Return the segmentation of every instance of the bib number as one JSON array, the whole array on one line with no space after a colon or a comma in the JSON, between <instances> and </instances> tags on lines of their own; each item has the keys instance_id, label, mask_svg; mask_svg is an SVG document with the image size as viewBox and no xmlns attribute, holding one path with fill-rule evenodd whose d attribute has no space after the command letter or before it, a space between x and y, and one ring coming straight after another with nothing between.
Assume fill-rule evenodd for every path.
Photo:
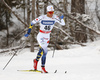
<instances>
[{"instance_id":1,"label":"bib number","mask_svg":"<svg viewBox=\"0 0 100 80\"><path fill-rule=\"evenodd\" d=\"M47 25L43 28L46 30L50 30L50 27L52 26L47 26Z\"/></svg>"}]
</instances>

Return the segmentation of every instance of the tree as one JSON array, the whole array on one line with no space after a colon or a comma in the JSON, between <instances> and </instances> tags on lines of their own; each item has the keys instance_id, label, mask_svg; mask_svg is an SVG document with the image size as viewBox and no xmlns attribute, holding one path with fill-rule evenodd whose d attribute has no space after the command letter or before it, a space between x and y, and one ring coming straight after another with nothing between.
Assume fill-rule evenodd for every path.
<instances>
[{"instance_id":1,"label":"tree","mask_svg":"<svg viewBox=\"0 0 100 80\"><path fill-rule=\"evenodd\" d=\"M11 22L12 24L11 17L11 12L9 12L5 5L1 2L0 5L0 30L6 29L7 31L7 37L6 35L7 41L6 39L7 43L6 41L6 46L10 45L9 44L9 29ZM11 3L13 0L10 1L6 0L6 3L11 7L13 7L12 3Z\"/></svg>"},{"instance_id":2,"label":"tree","mask_svg":"<svg viewBox=\"0 0 100 80\"><path fill-rule=\"evenodd\" d=\"M30 24L30 0L27 0L27 24Z\"/></svg>"},{"instance_id":3,"label":"tree","mask_svg":"<svg viewBox=\"0 0 100 80\"><path fill-rule=\"evenodd\" d=\"M44 14L46 14L46 8L48 4L48 0L43 0L44 4Z\"/></svg>"},{"instance_id":4,"label":"tree","mask_svg":"<svg viewBox=\"0 0 100 80\"><path fill-rule=\"evenodd\" d=\"M75 40L79 42L87 42L87 35L85 34L83 34L86 33L86 28L83 26L77 23L76 23L74 27L76 27L71 29L75 29L71 31L75 31L74 30L76 31L74 37L75 35ZM71 12L75 14L74 15L75 17L77 13L82 14L80 15L85 14L85 0L72 0L71 3L72 3L71 8ZM85 32L83 33L79 33L81 32Z\"/></svg>"},{"instance_id":5,"label":"tree","mask_svg":"<svg viewBox=\"0 0 100 80\"><path fill-rule=\"evenodd\" d=\"M71 0L71 12L80 13L81 14L85 14L85 0Z\"/></svg>"},{"instance_id":6,"label":"tree","mask_svg":"<svg viewBox=\"0 0 100 80\"><path fill-rule=\"evenodd\" d=\"M34 39L35 41L34 34L35 30L33 29L35 29L33 25L33 28L31 32L32 33L31 36L32 36L31 39L31 52L34 52ZM35 0L32 0L32 19L35 19Z\"/></svg>"}]
</instances>

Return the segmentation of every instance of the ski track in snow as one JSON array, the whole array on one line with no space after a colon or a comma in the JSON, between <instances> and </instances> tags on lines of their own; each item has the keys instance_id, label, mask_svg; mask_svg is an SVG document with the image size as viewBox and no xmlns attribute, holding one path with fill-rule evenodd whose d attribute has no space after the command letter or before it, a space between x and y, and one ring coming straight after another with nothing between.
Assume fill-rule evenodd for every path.
<instances>
[{"instance_id":1,"label":"ski track in snow","mask_svg":"<svg viewBox=\"0 0 100 80\"><path fill-rule=\"evenodd\" d=\"M24 70L33 69L33 60L36 56L37 55L37 51L33 52L30 52L30 49L24 49L19 55L14 57L10 63L8 65L5 70L2 70L5 65L7 62L11 57L12 56L8 56L0 55L0 80L100 80L100 41L94 41L96 42L89 43L84 47L78 47L66 50L56 50L54 56L54 58L52 58L53 51L48 51L46 65L46 69L49 73L48 74L44 74L32 72L20 72L16 70ZM38 69L41 70L41 59L38 64ZM57 73L53 73L55 72L56 69L57 71ZM67 73L64 72L67 71Z\"/></svg>"}]
</instances>

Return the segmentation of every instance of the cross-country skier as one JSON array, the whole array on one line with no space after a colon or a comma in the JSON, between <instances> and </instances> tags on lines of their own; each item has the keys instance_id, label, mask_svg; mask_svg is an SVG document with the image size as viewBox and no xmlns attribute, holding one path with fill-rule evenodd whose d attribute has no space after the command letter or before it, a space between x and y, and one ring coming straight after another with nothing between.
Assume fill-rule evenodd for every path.
<instances>
[{"instance_id":1,"label":"cross-country skier","mask_svg":"<svg viewBox=\"0 0 100 80\"><path fill-rule=\"evenodd\" d=\"M45 15L40 16L31 22L31 24L28 30L27 34L25 34L25 37L28 37L34 24L39 23L40 23L40 28L39 32L37 36L37 40L39 44L40 49L39 50L38 55L37 53L36 59L34 59L33 63L34 61L34 69L37 70L37 65L40 58L41 58L41 64L42 72L44 73L48 73L45 68L46 59L47 51L47 47L49 43L51 30L52 30L54 25L56 22L60 24L61 25L65 25L65 23L63 19L64 18L63 14L61 17L60 15L60 19L58 16L54 15L54 9L52 5L48 5L50 6L47 6L47 14Z\"/></svg>"}]
</instances>

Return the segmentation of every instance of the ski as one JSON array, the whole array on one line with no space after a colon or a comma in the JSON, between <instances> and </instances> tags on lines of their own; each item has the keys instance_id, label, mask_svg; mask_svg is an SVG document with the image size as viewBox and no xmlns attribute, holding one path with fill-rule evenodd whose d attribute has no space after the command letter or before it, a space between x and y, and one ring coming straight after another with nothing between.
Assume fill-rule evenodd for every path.
<instances>
[{"instance_id":1,"label":"ski","mask_svg":"<svg viewBox=\"0 0 100 80\"><path fill-rule=\"evenodd\" d=\"M16 71L27 72L37 72L42 73L42 71L38 70L34 70L30 69L32 70L18 70Z\"/></svg>"},{"instance_id":2,"label":"ski","mask_svg":"<svg viewBox=\"0 0 100 80\"><path fill-rule=\"evenodd\" d=\"M43 72L39 70L35 70L31 69L29 70L18 70L16 71L25 72L36 72L41 73ZM59 71L55 70L54 73L57 73ZM68 71L63 72L66 74L67 72Z\"/></svg>"}]
</instances>

